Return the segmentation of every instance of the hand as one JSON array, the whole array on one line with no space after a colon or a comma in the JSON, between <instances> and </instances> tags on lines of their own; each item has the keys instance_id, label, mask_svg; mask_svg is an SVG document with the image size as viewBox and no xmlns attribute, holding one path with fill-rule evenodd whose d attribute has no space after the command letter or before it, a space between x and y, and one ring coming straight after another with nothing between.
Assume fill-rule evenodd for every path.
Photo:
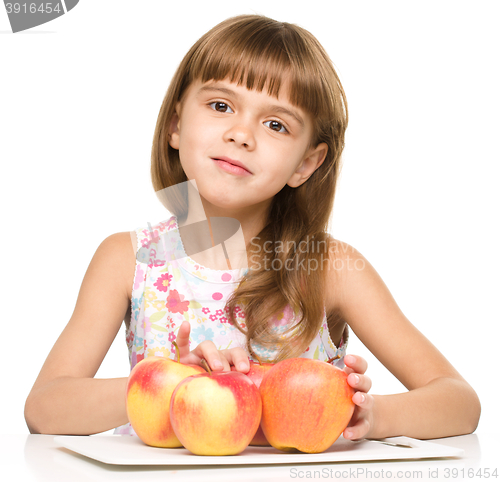
<instances>
[{"instance_id":1,"label":"hand","mask_svg":"<svg viewBox=\"0 0 500 482\"><path fill-rule=\"evenodd\" d=\"M190 323L184 320L179 328L176 340L177 345L179 349L180 362L184 364L191 364L202 365L200 360L205 359L212 371L230 371L230 365L234 365L237 371L245 373L249 371L250 367L248 355L242 347L236 347L231 349L217 350L215 344L210 340L206 340L202 342L192 351L189 350L189 345Z\"/></svg>"},{"instance_id":2,"label":"hand","mask_svg":"<svg viewBox=\"0 0 500 482\"><path fill-rule=\"evenodd\" d=\"M355 404L355 410L347 428L342 432L345 439L355 440L365 438L373 427L373 407L374 401L373 396L367 393L370 389L372 385L371 379L364 374L367 368L367 362L361 357L347 354L344 358L344 362L346 366L344 370L348 375L347 381L356 391L352 399Z\"/></svg>"}]
</instances>

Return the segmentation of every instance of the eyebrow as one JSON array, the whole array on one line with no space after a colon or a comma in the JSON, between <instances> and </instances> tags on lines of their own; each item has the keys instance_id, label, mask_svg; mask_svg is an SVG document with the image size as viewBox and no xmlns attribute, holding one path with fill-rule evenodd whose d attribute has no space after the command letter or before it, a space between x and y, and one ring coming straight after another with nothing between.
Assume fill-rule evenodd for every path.
<instances>
[{"instance_id":1,"label":"eyebrow","mask_svg":"<svg viewBox=\"0 0 500 482\"><path fill-rule=\"evenodd\" d=\"M294 111L290 109L284 107L280 105L274 105L269 106L270 110L280 114L288 115L294 119L299 123L301 127L304 127L304 121L300 115ZM204 92L218 92L238 98L240 97L237 92L234 91L221 86L208 85L204 85L199 89L198 94L202 94Z\"/></svg>"}]
</instances>

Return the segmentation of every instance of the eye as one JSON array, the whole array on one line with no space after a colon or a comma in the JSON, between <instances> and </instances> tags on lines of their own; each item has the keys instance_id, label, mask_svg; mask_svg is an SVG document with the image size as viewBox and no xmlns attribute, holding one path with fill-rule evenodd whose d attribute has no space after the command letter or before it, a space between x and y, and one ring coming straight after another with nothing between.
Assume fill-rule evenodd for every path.
<instances>
[{"instance_id":1,"label":"eye","mask_svg":"<svg viewBox=\"0 0 500 482\"><path fill-rule=\"evenodd\" d=\"M264 125L268 125L268 126L270 129L275 131L278 132L288 133L287 129L284 126L284 125L279 122L274 120L271 120L264 123Z\"/></svg>"},{"instance_id":2,"label":"eye","mask_svg":"<svg viewBox=\"0 0 500 482\"><path fill-rule=\"evenodd\" d=\"M234 113L227 103L223 103L225 102L216 101L209 104L213 109L219 112L223 112Z\"/></svg>"}]
</instances>

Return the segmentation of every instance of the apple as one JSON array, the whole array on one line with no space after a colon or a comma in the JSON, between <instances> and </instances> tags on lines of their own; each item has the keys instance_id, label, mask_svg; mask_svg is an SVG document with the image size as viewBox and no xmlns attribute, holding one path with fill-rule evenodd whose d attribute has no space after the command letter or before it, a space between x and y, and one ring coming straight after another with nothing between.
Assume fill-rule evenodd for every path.
<instances>
[{"instance_id":1,"label":"apple","mask_svg":"<svg viewBox=\"0 0 500 482\"><path fill-rule=\"evenodd\" d=\"M128 418L135 432L144 443L151 446L168 448L183 447L173 430L170 421L170 403L172 394L179 382L192 375L205 372L203 367L196 365L187 365L179 363L179 354L177 350L177 362L166 357L151 356L142 360L134 367L129 375L126 392L126 405ZM178 349L174 341L174 346Z\"/></svg>"},{"instance_id":2,"label":"apple","mask_svg":"<svg viewBox=\"0 0 500 482\"><path fill-rule=\"evenodd\" d=\"M208 372L190 376L180 382L173 392L170 408L170 419L175 434L186 449L197 455L235 455L241 453L249 444L258 429L262 410L262 404L259 390L249 377L242 373L234 371L222 372L212 372L206 364Z\"/></svg>"},{"instance_id":3,"label":"apple","mask_svg":"<svg viewBox=\"0 0 500 482\"><path fill-rule=\"evenodd\" d=\"M348 425L356 406L352 400L355 391L347 382L347 374L342 370L326 362L304 358L291 358L279 362L265 374L260 387L263 407L261 425L265 436L273 447L286 452L297 450L307 453L321 453L333 444Z\"/></svg>"},{"instance_id":4,"label":"apple","mask_svg":"<svg viewBox=\"0 0 500 482\"><path fill-rule=\"evenodd\" d=\"M250 360L250 370L246 374L253 382L259 389L261 383L264 376L275 364L271 363L267 363L255 362L252 360ZM264 434L260 423L259 428L251 441L249 445L254 446L268 446L270 445ZM232 365L231 370L235 371L236 369Z\"/></svg>"}]
</instances>

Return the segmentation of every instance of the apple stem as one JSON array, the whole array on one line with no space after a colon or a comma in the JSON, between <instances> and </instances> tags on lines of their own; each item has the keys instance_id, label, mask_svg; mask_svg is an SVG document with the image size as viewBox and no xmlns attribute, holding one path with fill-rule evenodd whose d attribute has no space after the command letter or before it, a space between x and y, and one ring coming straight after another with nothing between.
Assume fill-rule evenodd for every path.
<instances>
[{"instance_id":1,"label":"apple stem","mask_svg":"<svg viewBox=\"0 0 500 482\"><path fill-rule=\"evenodd\" d=\"M201 361L201 363L206 370L207 370L210 376L212 374L212 372L206 360L203 358Z\"/></svg>"},{"instance_id":2,"label":"apple stem","mask_svg":"<svg viewBox=\"0 0 500 482\"><path fill-rule=\"evenodd\" d=\"M336 355L338 356L331 358L327 360L327 363L331 363L333 361L337 359L340 359L341 358L340 355Z\"/></svg>"},{"instance_id":3,"label":"apple stem","mask_svg":"<svg viewBox=\"0 0 500 482\"><path fill-rule=\"evenodd\" d=\"M180 363L180 357L179 348L176 342L177 341L172 341L173 346L174 345L176 352L176 361Z\"/></svg>"}]
</instances>

